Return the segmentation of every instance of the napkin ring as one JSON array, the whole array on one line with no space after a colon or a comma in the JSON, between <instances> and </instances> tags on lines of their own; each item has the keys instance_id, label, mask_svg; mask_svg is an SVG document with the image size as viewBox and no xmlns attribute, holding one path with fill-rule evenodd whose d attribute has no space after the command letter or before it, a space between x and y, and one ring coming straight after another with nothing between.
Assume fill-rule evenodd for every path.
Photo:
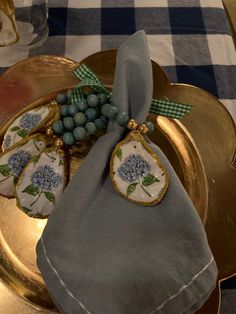
<instances>
[{"instance_id":1,"label":"napkin ring","mask_svg":"<svg viewBox=\"0 0 236 314\"><path fill-rule=\"evenodd\" d=\"M130 201L147 206L153 206L162 200L168 188L169 176L156 153L152 150L148 143L147 138L154 130L154 126L152 122L147 121L139 125L134 119L130 119L127 113L121 111L111 102L111 93L99 80L96 75L83 63L79 68L75 70L75 75L81 80L78 86L64 94L58 94L54 100L47 104L23 113L16 118L5 133L2 145L2 152L0 156L0 194L8 198L16 197L18 207L31 217L38 218L47 218L50 214L61 195L68 181L68 162L67 153L71 146L80 145L92 137L97 138L105 133L109 121L115 122L122 127L127 127L130 131L126 137L116 145L111 156L110 165L110 174L112 183L116 191ZM153 99L150 108L151 113L179 119L189 113L192 107L191 105L164 100Z\"/></svg>"}]
</instances>

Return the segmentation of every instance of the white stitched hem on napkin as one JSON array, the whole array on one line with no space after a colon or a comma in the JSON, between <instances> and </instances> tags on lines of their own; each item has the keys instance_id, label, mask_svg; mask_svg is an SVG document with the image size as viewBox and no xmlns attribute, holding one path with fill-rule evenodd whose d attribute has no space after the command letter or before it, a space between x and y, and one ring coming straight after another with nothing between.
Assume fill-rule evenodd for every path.
<instances>
[{"instance_id":1,"label":"white stitched hem on napkin","mask_svg":"<svg viewBox=\"0 0 236 314\"><path fill-rule=\"evenodd\" d=\"M153 314L157 312L162 310L165 305L170 301L177 297L184 291L189 287L190 287L195 280L205 271L206 271L208 267L212 264L214 260L215 259L212 255L210 260L198 273L194 275L190 281L186 284L181 286L176 293L169 297L159 305L152 311L147 314ZM82 302L70 291L61 277L57 270L52 264L49 257L48 257L45 246L43 242L42 236L40 240L42 245L43 251L43 253L49 266L52 270L56 276L58 278L61 285L65 290L69 297L75 300L80 306L84 311L84 312L88 314L92 314Z\"/></svg>"}]
</instances>

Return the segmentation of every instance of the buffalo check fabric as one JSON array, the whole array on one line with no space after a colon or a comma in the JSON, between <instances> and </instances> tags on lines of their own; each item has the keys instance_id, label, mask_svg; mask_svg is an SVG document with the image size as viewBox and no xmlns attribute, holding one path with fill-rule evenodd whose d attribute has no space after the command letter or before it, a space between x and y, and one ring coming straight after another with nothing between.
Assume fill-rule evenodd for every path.
<instances>
[{"instance_id":1,"label":"buffalo check fabric","mask_svg":"<svg viewBox=\"0 0 236 314\"><path fill-rule=\"evenodd\" d=\"M236 115L236 59L236 55L229 23L221 0L121 0L117 1L109 0L62 0L59 7L58 1L49 1L49 17L50 36L47 44L38 51L31 51L30 55L42 53L58 53L79 61L88 55L103 49L116 48L130 35L139 29L144 29L148 36L149 45L152 58L161 65L171 81L192 84L200 87L208 91L220 99L232 113Z\"/></svg>"},{"instance_id":2,"label":"buffalo check fabric","mask_svg":"<svg viewBox=\"0 0 236 314\"><path fill-rule=\"evenodd\" d=\"M236 54L231 32L226 13L221 0L83 0L49 0L49 37L45 44L39 48L22 53L22 58L43 54L55 54L68 57L78 61L93 53L104 49L117 48L126 38L137 30L144 29L148 36L149 45L152 58L163 67L171 81L192 84L200 87L208 91L220 99L236 118ZM2 57L0 48L0 74L7 69L7 56Z\"/></svg>"}]
</instances>

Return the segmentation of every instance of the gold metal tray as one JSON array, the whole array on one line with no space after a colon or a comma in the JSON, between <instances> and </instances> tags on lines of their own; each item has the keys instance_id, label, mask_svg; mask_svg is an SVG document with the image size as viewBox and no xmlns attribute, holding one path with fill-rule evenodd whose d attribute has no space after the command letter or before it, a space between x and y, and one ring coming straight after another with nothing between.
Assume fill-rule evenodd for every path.
<instances>
[{"instance_id":1,"label":"gold metal tray","mask_svg":"<svg viewBox=\"0 0 236 314\"><path fill-rule=\"evenodd\" d=\"M221 103L214 97L208 93L196 87L184 84L172 84L157 64L152 62L153 67L154 87L153 97L158 98L166 97L169 99L194 104L194 111L180 122L162 117L149 116L156 124L156 129L151 139L160 146L171 162L192 200L206 228L210 245L217 262L219 270L219 281L236 273L236 212L235 208L236 196L234 192L236 181L236 170L233 166L233 157L235 153L235 126L229 114ZM0 285L0 304L1 314L16 314L53 313L57 312L49 296L36 264L35 246L47 221L29 218L17 208L14 199L10 200L0 197L0 270L2 281ZM78 64L71 60L65 58L53 56L41 56L25 60L11 67L0 79L0 143L10 119L20 111L41 105L52 99L58 91L70 88L78 84L78 80L73 74L73 70ZM116 50L108 50L92 55L84 60L98 75L105 85L112 87L115 66ZM218 313L220 301L219 285L199 313Z\"/></svg>"}]
</instances>

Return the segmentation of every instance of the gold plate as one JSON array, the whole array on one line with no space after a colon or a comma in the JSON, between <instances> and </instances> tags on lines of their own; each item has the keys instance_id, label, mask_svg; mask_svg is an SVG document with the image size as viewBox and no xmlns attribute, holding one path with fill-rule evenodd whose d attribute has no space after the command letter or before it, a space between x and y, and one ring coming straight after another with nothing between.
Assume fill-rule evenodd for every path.
<instances>
[{"instance_id":1,"label":"gold plate","mask_svg":"<svg viewBox=\"0 0 236 314\"><path fill-rule=\"evenodd\" d=\"M206 228L210 245L217 262L219 270L219 280L229 276L236 272L236 212L235 208L236 198L235 192L236 171L232 164L235 148L235 126L229 114L221 103L213 96L199 88L184 84L172 84L158 65L153 61L154 91L153 98L164 98L194 104L194 109L190 115L180 121L149 115L156 124L156 129L152 136L152 141L159 145L169 159L189 194ZM0 199L0 267L1 275L4 284L0 285L0 302L1 314L16 313L26 314L43 313L52 313L56 311L50 299L36 264L35 246L47 221L29 218L16 207L15 200ZM3 125L19 111L33 108L47 102L52 99L58 91L72 87L78 84L78 80L73 74L73 70L78 64L71 60L65 58L53 56L41 56L25 60L11 67L0 79L0 102L2 127L0 131L0 142L6 129ZM116 50L108 50L92 55L84 60L98 75L105 85L112 87L115 66ZM219 287L217 287L209 300L198 313L217 313L219 305ZM73 157L71 164L72 168L79 166L82 157ZM84 147L82 156L86 155L89 147ZM7 289L7 284L11 289Z\"/></svg>"}]
</instances>

